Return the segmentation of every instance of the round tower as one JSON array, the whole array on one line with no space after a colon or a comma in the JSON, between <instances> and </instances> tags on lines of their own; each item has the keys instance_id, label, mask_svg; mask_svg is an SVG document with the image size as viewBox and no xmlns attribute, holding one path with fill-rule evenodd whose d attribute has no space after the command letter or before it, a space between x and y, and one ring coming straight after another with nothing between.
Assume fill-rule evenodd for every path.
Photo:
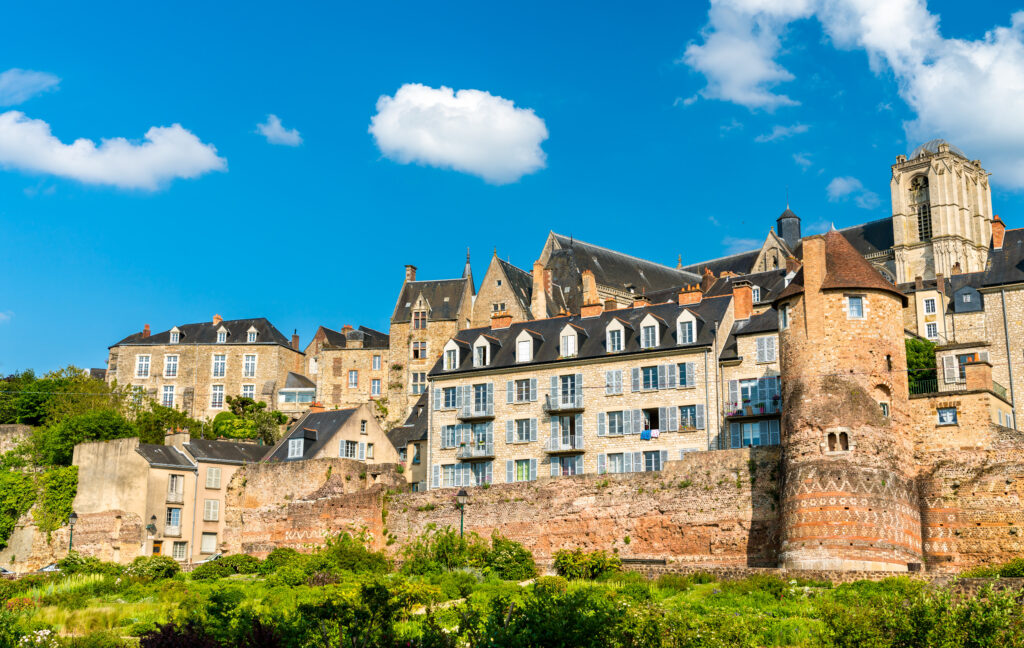
<instances>
[{"instance_id":1,"label":"round tower","mask_svg":"<svg viewBox=\"0 0 1024 648\"><path fill-rule=\"evenodd\" d=\"M780 316L780 359L784 407L782 433L784 483L782 501L780 565L792 569L820 569L904 571L922 559L920 514L913 472L913 451L908 422L908 393L902 309L906 298L882 277L835 229L827 234L803 239L803 266L775 301Z\"/></svg>"}]
</instances>

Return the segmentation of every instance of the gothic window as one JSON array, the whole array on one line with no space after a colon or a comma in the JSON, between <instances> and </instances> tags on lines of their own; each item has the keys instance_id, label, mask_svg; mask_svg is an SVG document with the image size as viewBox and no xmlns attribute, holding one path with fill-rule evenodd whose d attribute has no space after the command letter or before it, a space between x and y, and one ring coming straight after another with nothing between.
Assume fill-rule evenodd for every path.
<instances>
[{"instance_id":1,"label":"gothic window","mask_svg":"<svg viewBox=\"0 0 1024 648\"><path fill-rule=\"evenodd\" d=\"M928 179L923 174L914 178L911 183L910 192L910 200L912 212L917 216L918 238L921 241L926 241L931 239L932 235L932 223L930 209L930 200Z\"/></svg>"}]
</instances>

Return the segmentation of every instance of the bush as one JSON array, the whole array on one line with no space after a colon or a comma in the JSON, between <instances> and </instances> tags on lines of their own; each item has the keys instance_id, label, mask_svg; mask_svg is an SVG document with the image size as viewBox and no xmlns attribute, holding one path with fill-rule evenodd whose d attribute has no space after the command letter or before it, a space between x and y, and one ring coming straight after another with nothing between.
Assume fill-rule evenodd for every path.
<instances>
[{"instance_id":1,"label":"bush","mask_svg":"<svg viewBox=\"0 0 1024 648\"><path fill-rule=\"evenodd\" d=\"M162 625L140 637L139 644L140 648L179 648L185 646L196 648L217 648L218 644L212 637L208 635L204 628L196 622L180 626L170 623Z\"/></svg>"},{"instance_id":2,"label":"bush","mask_svg":"<svg viewBox=\"0 0 1024 648\"><path fill-rule=\"evenodd\" d=\"M228 565L223 565L221 560L216 560L203 563L196 566L188 576L193 580L213 580L229 576L235 573L233 569Z\"/></svg>"},{"instance_id":3,"label":"bush","mask_svg":"<svg viewBox=\"0 0 1024 648\"><path fill-rule=\"evenodd\" d=\"M996 577L1009 578L1024 577L1024 558L1017 558L1000 565L988 565L976 567L966 571L961 574L962 577L984 578L992 578Z\"/></svg>"},{"instance_id":4,"label":"bush","mask_svg":"<svg viewBox=\"0 0 1024 648\"><path fill-rule=\"evenodd\" d=\"M254 574L259 572L261 565L261 561L256 557L244 553L225 556L213 562L228 566L234 573L243 574Z\"/></svg>"},{"instance_id":5,"label":"bush","mask_svg":"<svg viewBox=\"0 0 1024 648\"><path fill-rule=\"evenodd\" d=\"M484 559L486 572L495 574L503 580L512 580L521 581L535 577L537 573L536 566L531 552L521 544L503 537L496 530L492 535L492 546L486 553Z\"/></svg>"},{"instance_id":6,"label":"bush","mask_svg":"<svg viewBox=\"0 0 1024 648\"><path fill-rule=\"evenodd\" d=\"M111 410L95 410L68 418L45 429L42 435L42 456L49 464L70 466L74 445L92 441L101 441L136 436L136 428L118 412Z\"/></svg>"},{"instance_id":7,"label":"bush","mask_svg":"<svg viewBox=\"0 0 1024 648\"><path fill-rule=\"evenodd\" d=\"M445 600L448 600L468 597L473 590L482 580L478 575L468 570L460 569L443 574L437 577L437 583Z\"/></svg>"},{"instance_id":8,"label":"bush","mask_svg":"<svg viewBox=\"0 0 1024 648\"><path fill-rule=\"evenodd\" d=\"M354 537L347 533L342 533L332 538L328 538L325 547L319 553L331 568L354 572L383 573L390 571L390 563L386 556L381 552L370 551L367 547L369 540L366 536Z\"/></svg>"},{"instance_id":9,"label":"bush","mask_svg":"<svg viewBox=\"0 0 1024 648\"><path fill-rule=\"evenodd\" d=\"M781 600L785 595L788 586L786 581L775 575L755 574L743 579L732 581L723 581L720 585L721 591L736 595L746 595L755 592L763 592L777 600Z\"/></svg>"},{"instance_id":10,"label":"bush","mask_svg":"<svg viewBox=\"0 0 1024 648\"><path fill-rule=\"evenodd\" d=\"M568 582L563 576L541 576L535 581L534 588L535 593L539 595L553 596L553 595L565 593L568 588Z\"/></svg>"},{"instance_id":11,"label":"bush","mask_svg":"<svg viewBox=\"0 0 1024 648\"><path fill-rule=\"evenodd\" d=\"M695 583L693 577L685 574L671 573L669 574L663 574L658 577L655 582L656 587L677 592L683 592L692 589Z\"/></svg>"},{"instance_id":12,"label":"bush","mask_svg":"<svg viewBox=\"0 0 1024 648\"><path fill-rule=\"evenodd\" d=\"M426 575L437 574L468 566L480 568L485 566L486 545L474 532L462 537L449 526L439 530L432 526L425 532L403 548L404 562L402 568L403 573L418 575Z\"/></svg>"},{"instance_id":13,"label":"bush","mask_svg":"<svg viewBox=\"0 0 1024 648\"><path fill-rule=\"evenodd\" d=\"M68 575L79 573L86 574L100 574L116 576L120 576L124 574L125 570L123 566L116 563L102 561L92 556L84 556L76 551L72 551L63 558L57 561L58 566L61 574Z\"/></svg>"},{"instance_id":14,"label":"bush","mask_svg":"<svg viewBox=\"0 0 1024 648\"><path fill-rule=\"evenodd\" d=\"M579 548L571 550L560 550L554 553L554 568L558 574L568 579L593 579L608 573L621 571L621 560L617 555L608 553L602 550L586 552Z\"/></svg>"},{"instance_id":15,"label":"bush","mask_svg":"<svg viewBox=\"0 0 1024 648\"><path fill-rule=\"evenodd\" d=\"M275 572L282 567L304 560L305 556L294 549L285 547L273 549L262 562L259 567L259 574L268 575Z\"/></svg>"},{"instance_id":16,"label":"bush","mask_svg":"<svg viewBox=\"0 0 1024 648\"><path fill-rule=\"evenodd\" d=\"M179 564L169 556L159 555L141 556L134 559L126 571L127 575L141 582L150 582L170 578L180 573L181 569Z\"/></svg>"}]
</instances>

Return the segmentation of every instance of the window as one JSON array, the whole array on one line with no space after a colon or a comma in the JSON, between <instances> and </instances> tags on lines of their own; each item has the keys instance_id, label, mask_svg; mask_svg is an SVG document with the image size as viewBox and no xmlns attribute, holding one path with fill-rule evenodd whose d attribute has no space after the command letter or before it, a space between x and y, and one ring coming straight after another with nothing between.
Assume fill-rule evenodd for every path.
<instances>
[{"instance_id":1,"label":"window","mask_svg":"<svg viewBox=\"0 0 1024 648\"><path fill-rule=\"evenodd\" d=\"M682 428L698 428L697 413L697 406L695 405L679 406L679 423Z\"/></svg>"},{"instance_id":2,"label":"window","mask_svg":"<svg viewBox=\"0 0 1024 648\"><path fill-rule=\"evenodd\" d=\"M243 362L243 377L254 377L256 373L257 358L256 354L245 354Z\"/></svg>"},{"instance_id":3,"label":"window","mask_svg":"<svg viewBox=\"0 0 1024 648\"><path fill-rule=\"evenodd\" d=\"M966 382L966 364L977 361L978 359L978 355L974 353L962 354L956 356L956 363L958 367L958 382ZM947 382L953 382L948 380L947 380Z\"/></svg>"},{"instance_id":4,"label":"window","mask_svg":"<svg viewBox=\"0 0 1024 648\"><path fill-rule=\"evenodd\" d=\"M224 404L224 385L213 385L211 388L211 402L210 407L213 409L222 409Z\"/></svg>"},{"instance_id":5,"label":"window","mask_svg":"<svg viewBox=\"0 0 1024 648\"><path fill-rule=\"evenodd\" d=\"M366 459L374 459L374 443L366 443Z\"/></svg>"},{"instance_id":6,"label":"window","mask_svg":"<svg viewBox=\"0 0 1024 648\"><path fill-rule=\"evenodd\" d=\"M220 503L219 500L213 499L205 499L204 504L203 521L219 521L219 507Z\"/></svg>"},{"instance_id":7,"label":"window","mask_svg":"<svg viewBox=\"0 0 1024 648\"><path fill-rule=\"evenodd\" d=\"M242 390L241 395L246 398L255 399L255 384L242 384Z\"/></svg>"},{"instance_id":8,"label":"window","mask_svg":"<svg viewBox=\"0 0 1024 648\"><path fill-rule=\"evenodd\" d=\"M487 366L487 347L483 345L474 347L474 367L482 367Z\"/></svg>"},{"instance_id":9,"label":"window","mask_svg":"<svg viewBox=\"0 0 1024 648\"><path fill-rule=\"evenodd\" d=\"M659 388L658 383L658 367L654 366L655 367L644 367L641 369L642 379L642 389L647 390L656 390Z\"/></svg>"},{"instance_id":10,"label":"window","mask_svg":"<svg viewBox=\"0 0 1024 648\"><path fill-rule=\"evenodd\" d=\"M577 345L576 347L577 337L573 334L561 335L561 346L560 348L562 357L571 357L576 355L577 351Z\"/></svg>"},{"instance_id":11,"label":"window","mask_svg":"<svg viewBox=\"0 0 1024 648\"><path fill-rule=\"evenodd\" d=\"M374 355L372 358L372 370L380 370L382 365L381 356L379 355Z\"/></svg>"},{"instance_id":12,"label":"window","mask_svg":"<svg viewBox=\"0 0 1024 648\"><path fill-rule=\"evenodd\" d=\"M412 372L412 394L418 394L423 393L426 389L426 372Z\"/></svg>"},{"instance_id":13,"label":"window","mask_svg":"<svg viewBox=\"0 0 1024 648\"><path fill-rule=\"evenodd\" d=\"M506 310L505 303L492 303L492 312L503 312ZM500 286L500 281L499 284Z\"/></svg>"},{"instance_id":14,"label":"window","mask_svg":"<svg viewBox=\"0 0 1024 648\"><path fill-rule=\"evenodd\" d=\"M216 533L209 533L203 532L201 538L201 554L212 554L216 552L216 540L217 536Z\"/></svg>"},{"instance_id":15,"label":"window","mask_svg":"<svg viewBox=\"0 0 1024 648\"><path fill-rule=\"evenodd\" d=\"M456 470L456 466L451 464L442 466L442 486L447 487L455 486L456 480L455 476Z\"/></svg>"},{"instance_id":16,"label":"window","mask_svg":"<svg viewBox=\"0 0 1024 648\"><path fill-rule=\"evenodd\" d=\"M136 357L136 370L135 374L137 378L148 378L150 371L150 355L140 355Z\"/></svg>"},{"instance_id":17,"label":"window","mask_svg":"<svg viewBox=\"0 0 1024 648\"><path fill-rule=\"evenodd\" d=\"M531 359L531 342L528 340L520 340L517 344L516 362L529 362Z\"/></svg>"},{"instance_id":18,"label":"window","mask_svg":"<svg viewBox=\"0 0 1024 648\"><path fill-rule=\"evenodd\" d=\"M657 344L657 327L653 325L642 326L641 339L641 348L654 348Z\"/></svg>"},{"instance_id":19,"label":"window","mask_svg":"<svg viewBox=\"0 0 1024 648\"><path fill-rule=\"evenodd\" d=\"M492 483L492 462L488 461L486 462L475 462L470 464L470 468L472 477L472 485L480 485Z\"/></svg>"},{"instance_id":20,"label":"window","mask_svg":"<svg viewBox=\"0 0 1024 648\"><path fill-rule=\"evenodd\" d=\"M607 412L607 434L610 436L620 436L624 434L624 417L622 411Z\"/></svg>"},{"instance_id":21,"label":"window","mask_svg":"<svg viewBox=\"0 0 1024 648\"><path fill-rule=\"evenodd\" d=\"M399 456L400 462L405 463L407 460L407 450L406 448L403 448L399 449Z\"/></svg>"},{"instance_id":22,"label":"window","mask_svg":"<svg viewBox=\"0 0 1024 648\"><path fill-rule=\"evenodd\" d=\"M530 460L527 459L515 460L515 481L519 482L524 481L530 481Z\"/></svg>"},{"instance_id":23,"label":"window","mask_svg":"<svg viewBox=\"0 0 1024 648\"><path fill-rule=\"evenodd\" d=\"M496 281L496 285L500 287L502 285L502 281L501 279L497 279Z\"/></svg>"},{"instance_id":24,"label":"window","mask_svg":"<svg viewBox=\"0 0 1024 648\"><path fill-rule=\"evenodd\" d=\"M420 445L416 444L414 447L414 454L412 462L415 466L416 465L420 464L421 459L420 458Z\"/></svg>"},{"instance_id":25,"label":"window","mask_svg":"<svg viewBox=\"0 0 1024 648\"><path fill-rule=\"evenodd\" d=\"M180 339L180 333L177 331L171 331L170 336L170 342L171 344L175 344L179 343Z\"/></svg>"},{"instance_id":26,"label":"window","mask_svg":"<svg viewBox=\"0 0 1024 648\"><path fill-rule=\"evenodd\" d=\"M689 344L694 342L694 323L690 321L681 321L679 329L679 344Z\"/></svg>"},{"instance_id":27,"label":"window","mask_svg":"<svg viewBox=\"0 0 1024 648\"><path fill-rule=\"evenodd\" d=\"M678 383L679 387L691 387L695 385L695 363L680 363L677 365L678 373Z\"/></svg>"},{"instance_id":28,"label":"window","mask_svg":"<svg viewBox=\"0 0 1024 648\"><path fill-rule=\"evenodd\" d=\"M623 453L616 453L607 455L607 472L616 474L625 472L625 459Z\"/></svg>"},{"instance_id":29,"label":"window","mask_svg":"<svg viewBox=\"0 0 1024 648\"><path fill-rule=\"evenodd\" d=\"M348 388L358 388L358 370L348 370Z\"/></svg>"},{"instance_id":30,"label":"window","mask_svg":"<svg viewBox=\"0 0 1024 648\"><path fill-rule=\"evenodd\" d=\"M932 235L932 225L930 211L930 207L929 184L926 176L921 175L914 178L911 183L910 192L910 196L911 212L917 215L918 239L921 241L926 241L931 239Z\"/></svg>"},{"instance_id":31,"label":"window","mask_svg":"<svg viewBox=\"0 0 1024 648\"><path fill-rule=\"evenodd\" d=\"M646 451L643 453L644 471L651 472L656 471L660 471L662 468L661 451Z\"/></svg>"},{"instance_id":32,"label":"window","mask_svg":"<svg viewBox=\"0 0 1024 648\"><path fill-rule=\"evenodd\" d=\"M963 293L962 298L964 303L969 303L972 301L971 294L967 293Z\"/></svg>"},{"instance_id":33,"label":"window","mask_svg":"<svg viewBox=\"0 0 1024 648\"><path fill-rule=\"evenodd\" d=\"M217 378L226 376L226 355L222 354L217 354L213 356L212 373L213 377Z\"/></svg>"},{"instance_id":34,"label":"window","mask_svg":"<svg viewBox=\"0 0 1024 648\"><path fill-rule=\"evenodd\" d=\"M443 407L446 409L453 409L457 407L457 388L453 387L445 387L443 390Z\"/></svg>"},{"instance_id":35,"label":"window","mask_svg":"<svg viewBox=\"0 0 1024 648\"><path fill-rule=\"evenodd\" d=\"M777 358L776 347L776 339L771 336L764 336L756 338L756 361L759 363L775 362Z\"/></svg>"},{"instance_id":36,"label":"window","mask_svg":"<svg viewBox=\"0 0 1024 648\"><path fill-rule=\"evenodd\" d=\"M227 333L226 331L219 331L218 330L216 339L217 343L226 343L226 339Z\"/></svg>"},{"instance_id":37,"label":"window","mask_svg":"<svg viewBox=\"0 0 1024 648\"><path fill-rule=\"evenodd\" d=\"M288 459L301 457L303 453L304 439L300 438L295 438L293 439L289 439L288 446Z\"/></svg>"},{"instance_id":38,"label":"window","mask_svg":"<svg viewBox=\"0 0 1024 648\"><path fill-rule=\"evenodd\" d=\"M864 319L863 299L862 296L849 295L847 298L847 313L848 319Z\"/></svg>"},{"instance_id":39,"label":"window","mask_svg":"<svg viewBox=\"0 0 1024 648\"><path fill-rule=\"evenodd\" d=\"M187 542L174 542L172 550L172 556L174 560L178 561L182 561L186 560L187 556Z\"/></svg>"},{"instance_id":40,"label":"window","mask_svg":"<svg viewBox=\"0 0 1024 648\"><path fill-rule=\"evenodd\" d=\"M381 379L371 379L371 396L381 396Z\"/></svg>"},{"instance_id":41,"label":"window","mask_svg":"<svg viewBox=\"0 0 1024 648\"><path fill-rule=\"evenodd\" d=\"M415 311L412 316L412 328L415 330L421 330L426 328L426 315L427 315L425 311Z\"/></svg>"},{"instance_id":42,"label":"window","mask_svg":"<svg viewBox=\"0 0 1024 648\"><path fill-rule=\"evenodd\" d=\"M360 423L360 433L365 435L366 433L367 435L367 421L365 420L361 420Z\"/></svg>"},{"instance_id":43,"label":"window","mask_svg":"<svg viewBox=\"0 0 1024 648\"><path fill-rule=\"evenodd\" d=\"M217 467L209 467L206 471L206 488L211 489L219 489L221 485L221 468Z\"/></svg>"},{"instance_id":44,"label":"window","mask_svg":"<svg viewBox=\"0 0 1024 648\"><path fill-rule=\"evenodd\" d=\"M475 412L486 412L488 409L487 404L488 384L478 384L473 386L473 406Z\"/></svg>"},{"instance_id":45,"label":"window","mask_svg":"<svg viewBox=\"0 0 1024 648\"><path fill-rule=\"evenodd\" d=\"M882 412L883 416L889 417L890 411L889 403L885 402L880 402L879 405Z\"/></svg>"},{"instance_id":46,"label":"window","mask_svg":"<svg viewBox=\"0 0 1024 648\"><path fill-rule=\"evenodd\" d=\"M184 477L181 475L170 475L168 479L168 495L183 495L183 485Z\"/></svg>"},{"instance_id":47,"label":"window","mask_svg":"<svg viewBox=\"0 0 1024 648\"><path fill-rule=\"evenodd\" d=\"M518 419L514 421L515 427L515 442L520 443L529 442L531 437L531 423L530 419Z\"/></svg>"},{"instance_id":48,"label":"window","mask_svg":"<svg viewBox=\"0 0 1024 648\"><path fill-rule=\"evenodd\" d=\"M607 348L608 352L617 352L622 351L622 339L623 331L617 329L608 331L608 337Z\"/></svg>"},{"instance_id":49,"label":"window","mask_svg":"<svg viewBox=\"0 0 1024 648\"><path fill-rule=\"evenodd\" d=\"M554 465L552 472L553 476L572 476L582 473L582 456L576 456L574 457L552 457L551 461Z\"/></svg>"},{"instance_id":50,"label":"window","mask_svg":"<svg viewBox=\"0 0 1024 648\"><path fill-rule=\"evenodd\" d=\"M929 298L924 300L924 310L925 314L936 314L936 300L933 298Z\"/></svg>"},{"instance_id":51,"label":"window","mask_svg":"<svg viewBox=\"0 0 1024 648\"><path fill-rule=\"evenodd\" d=\"M255 343L257 339L257 332L255 331L248 331L247 334L247 342L250 343Z\"/></svg>"},{"instance_id":52,"label":"window","mask_svg":"<svg viewBox=\"0 0 1024 648\"><path fill-rule=\"evenodd\" d=\"M412 359L419 360L426 359L427 355L427 342L413 342L411 346L412 352Z\"/></svg>"},{"instance_id":53,"label":"window","mask_svg":"<svg viewBox=\"0 0 1024 648\"><path fill-rule=\"evenodd\" d=\"M937 323L926 323L926 337L930 339L936 339L938 336L937 327Z\"/></svg>"},{"instance_id":54,"label":"window","mask_svg":"<svg viewBox=\"0 0 1024 648\"><path fill-rule=\"evenodd\" d=\"M165 355L164 376L166 378L173 378L177 376L178 364L178 355Z\"/></svg>"},{"instance_id":55,"label":"window","mask_svg":"<svg viewBox=\"0 0 1024 648\"><path fill-rule=\"evenodd\" d=\"M780 330L784 330L789 328L790 324L790 305L787 304L782 306L779 312L779 320Z\"/></svg>"},{"instance_id":56,"label":"window","mask_svg":"<svg viewBox=\"0 0 1024 648\"><path fill-rule=\"evenodd\" d=\"M170 408L174 407L174 393L175 389L173 385L164 385L162 392L161 405Z\"/></svg>"},{"instance_id":57,"label":"window","mask_svg":"<svg viewBox=\"0 0 1024 648\"><path fill-rule=\"evenodd\" d=\"M779 421L775 419L740 423L736 422L730 424L730 448L740 448L754 446L775 445L779 444Z\"/></svg>"},{"instance_id":58,"label":"window","mask_svg":"<svg viewBox=\"0 0 1024 648\"><path fill-rule=\"evenodd\" d=\"M955 425L958 423L957 410L954 406L950 408L938 408L938 425Z\"/></svg>"},{"instance_id":59,"label":"window","mask_svg":"<svg viewBox=\"0 0 1024 648\"><path fill-rule=\"evenodd\" d=\"M605 395L617 395L623 393L623 374L622 370L611 370L606 372L606 387Z\"/></svg>"},{"instance_id":60,"label":"window","mask_svg":"<svg viewBox=\"0 0 1024 648\"><path fill-rule=\"evenodd\" d=\"M530 387L531 383L530 379L519 379L514 382L515 393L514 391L515 402L527 402L531 400L531 392Z\"/></svg>"},{"instance_id":61,"label":"window","mask_svg":"<svg viewBox=\"0 0 1024 648\"><path fill-rule=\"evenodd\" d=\"M167 508L165 522L166 526L180 531L181 515L181 508ZM165 534L169 532L165 528Z\"/></svg>"},{"instance_id":62,"label":"window","mask_svg":"<svg viewBox=\"0 0 1024 648\"><path fill-rule=\"evenodd\" d=\"M572 404L577 402L577 395L581 400L582 396L581 390L583 385L577 385L576 376L571 374L560 376L560 395L561 403L566 404Z\"/></svg>"},{"instance_id":63,"label":"window","mask_svg":"<svg viewBox=\"0 0 1024 648\"><path fill-rule=\"evenodd\" d=\"M441 430L441 448L451 448L456 447L457 443L458 429L456 425L444 425Z\"/></svg>"},{"instance_id":64,"label":"window","mask_svg":"<svg viewBox=\"0 0 1024 648\"><path fill-rule=\"evenodd\" d=\"M452 370L458 368L457 350L453 349L445 350L444 368L447 370Z\"/></svg>"},{"instance_id":65,"label":"window","mask_svg":"<svg viewBox=\"0 0 1024 648\"><path fill-rule=\"evenodd\" d=\"M342 441L340 448L340 456L344 458L355 459L357 455L357 442L353 441Z\"/></svg>"},{"instance_id":66,"label":"window","mask_svg":"<svg viewBox=\"0 0 1024 648\"><path fill-rule=\"evenodd\" d=\"M752 302L756 303L761 301L761 289L757 286L752 286Z\"/></svg>"},{"instance_id":67,"label":"window","mask_svg":"<svg viewBox=\"0 0 1024 648\"><path fill-rule=\"evenodd\" d=\"M659 430L661 426L660 417L660 412L659 408L653 408L641 410L643 419L642 430Z\"/></svg>"}]
</instances>

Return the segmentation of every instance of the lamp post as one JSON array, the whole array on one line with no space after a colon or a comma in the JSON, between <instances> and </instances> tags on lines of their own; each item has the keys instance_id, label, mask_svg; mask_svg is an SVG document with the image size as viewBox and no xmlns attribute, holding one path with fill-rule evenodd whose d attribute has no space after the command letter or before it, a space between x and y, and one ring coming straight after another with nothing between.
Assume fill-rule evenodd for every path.
<instances>
[{"instance_id":1,"label":"lamp post","mask_svg":"<svg viewBox=\"0 0 1024 648\"><path fill-rule=\"evenodd\" d=\"M149 534L151 538L151 556L153 552L153 543L155 542L154 537L156 533L156 524L157 518L155 514L151 516L149 524L146 527L146 529Z\"/></svg>"},{"instance_id":2,"label":"lamp post","mask_svg":"<svg viewBox=\"0 0 1024 648\"><path fill-rule=\"evenodd\" d=\"M69 539L69 555L73 549L73 535L74 527L78 519L77 515L73 510L69 517L69 524L70 528Z\"/></svg>"},{"instance_id":3,"label":"lamp post","mask_svg":"<svg viewBox=\"0 0 1024 648\"><path fill-rule=\"evenodd\" d=\"M464 531L464 518L465 506L468 499L468 495L465 489L460 489L456 495L456 500L460 510L460 538L463 537Z\"/></svg>"}]
</instances>

